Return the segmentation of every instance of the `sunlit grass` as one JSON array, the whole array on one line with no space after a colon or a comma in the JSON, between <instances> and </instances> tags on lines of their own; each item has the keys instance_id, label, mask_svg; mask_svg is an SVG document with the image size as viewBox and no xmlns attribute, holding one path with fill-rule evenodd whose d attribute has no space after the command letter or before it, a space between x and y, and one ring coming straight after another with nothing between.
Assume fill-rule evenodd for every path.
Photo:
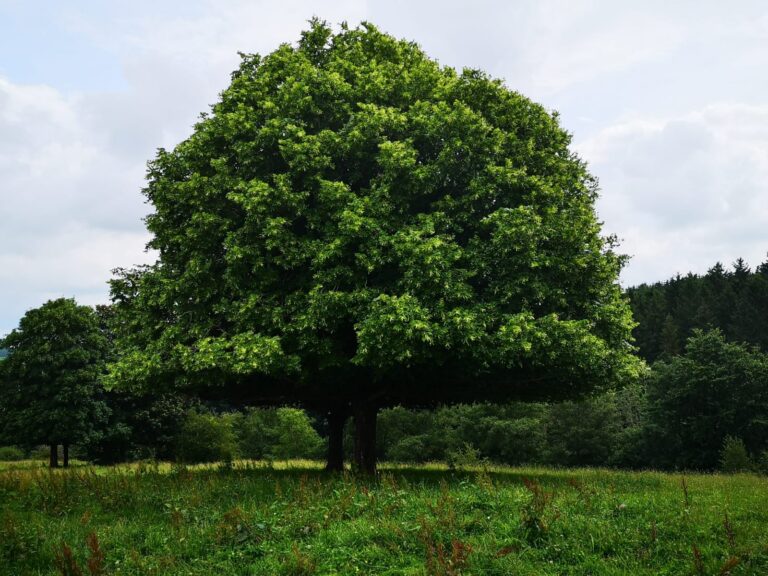
<instances>
[{"instance_id":1,"label":"sunlit grass","mask_svg":"<svg viewBox=\"0 0 768 576\"><path fill-rule=\"evenodd\" d=\"M752 475L690 475L586 469L516 468L478 465L455 471L440 463L417 466L383 464L378 480L357 478L349 472L335 476L322 471L322 462L297 460L280 462L236 461L232 463L191 466L144 462L110 467L77 466L51 472L35 461L0 465L0 574L57 574L68 560L88 575L87 562L97 560L104 574L220 574L690 574L768 574L768 479Z\"/></svg>"}]
</instances>

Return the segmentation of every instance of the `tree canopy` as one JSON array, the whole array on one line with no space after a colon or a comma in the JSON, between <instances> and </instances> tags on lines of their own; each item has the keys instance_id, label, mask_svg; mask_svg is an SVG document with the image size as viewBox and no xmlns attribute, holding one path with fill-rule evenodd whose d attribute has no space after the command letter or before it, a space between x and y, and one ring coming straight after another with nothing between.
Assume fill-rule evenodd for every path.
<instances>
[{"instance_id":1,"label":"tree canopy","mask_svg":"<svg viewBox=\"0 0 768 576\"><path fill-rule=\"evenodd\" d=\"M630 343L633 319L616 280L624 258L614 252L614 240L603 236L593 208L598 186L580 159L569 150L570 136L558 125L558 117L480 71L442 67L413 43L394 39L369 24L336 32L315 20L296 45L284 44L268 56L246 55L210 113L202 115L191 136L171 151L161 149L149 166L145 195L154 210L146 220L158 263L139 269L119 271L111 286L119 320L122 357L112 366L111 381L118 386L190 388L258 403L297 403L325 410L397 404L425 405L466 400L541 399L577 396L631 374L636 366Z\"/></svg>"},{"instance_id":2,"label":"tree canopy","mask_svg":"<svg viewBox=\"0 0 768 576\"><path fill-rule=\"evenodd\" d=\"M22 317L18 327L0 341L0 345L8 348L9 354L0 367L0 396L3 400L0 416L0 435L14 443L27 446L47 444L52 447L52 465L57 465L56 446L62 443L65 447L65 465L67 458L66 446L85 440L106 417L107 407L100 397L100 378L104 369L107 341L100 329L96 314L90 307L77 305L73 299L62 298L46 302L41 307L29 311Z\"/></svg>"}]
</instances>

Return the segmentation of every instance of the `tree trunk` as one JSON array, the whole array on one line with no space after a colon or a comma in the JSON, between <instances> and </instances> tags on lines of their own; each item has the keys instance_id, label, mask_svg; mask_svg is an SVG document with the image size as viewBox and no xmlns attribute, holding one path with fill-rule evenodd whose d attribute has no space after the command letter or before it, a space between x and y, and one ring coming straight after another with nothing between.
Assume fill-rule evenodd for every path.
<instances>
[{"instance_id":1,"label":"tree trunk","mask_svg":"<svg viewBox=\"0 0 768 576\"><path fill-rule=\"evenodd\" d=\"M344 470L343 437L344 426L347 419L347 413L341 409L331 409L328 414L328 424L329 430L327 459L326 470L330 472L340 472Z\"/></svg>"},{"instance_id":2,"label":"tree trunk","mask_svg":"<svg viewBox=\"0 0 768 576\"><path fill-rule=\"evenodd\" d=\"M49 462L50 468L59 468L58 457L58 444L50 444L50 458Z\"/></svg>"},{"instance_id":3,"label":"tree trunk","mask_svg":"<svg viewBox=\"0 0 768 576\"><path fill-rule=\"evenodd\" d=\"M69 444L64 442L63 447L63 467L68 469L69 465Z\"/></svg>"},{"instance_id":4,"label":"tree trunk","mask_svg":"<svg viewBox=\"0 0 768 576\"><path fill-rule=\"evenodd\" d=\"M376 471L376 423L377 409L375 405L366 403L355 407L354 417L355 423L354 463L357 471L367 475L375 475Z\"/></svg>"}]
</instances>

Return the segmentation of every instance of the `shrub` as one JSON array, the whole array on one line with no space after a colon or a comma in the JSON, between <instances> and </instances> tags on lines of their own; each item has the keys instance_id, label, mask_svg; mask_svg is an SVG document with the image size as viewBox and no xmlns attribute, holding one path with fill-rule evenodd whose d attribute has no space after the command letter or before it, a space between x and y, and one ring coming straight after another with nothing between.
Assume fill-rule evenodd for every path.
<instances>
[{"instance_id":1,"label":"shrub","mask_svg":"<svg viewBox=\"0 0 768 576\"><path fill-rule=\"evenodd\" d=\"M83 447L84 449L84 458L98 464L115 464L126 460L131 446L132 428L123 422L113 422L110 426L106 426L100 431L92 435Z\"/></svg>"},{"instance_id":2,"label":"shrub","mask_svg":"<svg viewBox=\"0 0 768 576\"><path fill-rule=\"evenodd\" d=\"M620 429L620 421L614 397L610 394L577 402L569 401L551 404L547 426L548 458L551 464L562 466L603 466L609 463L616 451Z\"/></svg>"},{"instance_id":3,"label":"shrub","mask_svg":"<svg viewBox=\"0 0 768 576\"><path fill-rule=\"evenodd\" d=\"M321 456L323 451L323 441L312 426L309 418L303 410L292 408L278 408L277 413L277 419L276 442L272 449L273 457L277 459L298 458L315 458Z\"/></svg>"},{"instance_id":4,"label":"shrub","mask_svg":"<svg viewBox=\"0 0 768 576\"><path fill-rule=\"evenodd\" d=\"M271 459L316 458L322 455L323 441L312 426L309 418L303 410L292 408L281 408L277 409L251 409L235 420L239 449L242 457L254 459Z\"/></svg>"},{"instance_id":5,"label":"shrub","mask_svg":"<svg viewBox=\"0 0 768 576\"><path fill-rule=\"evenodd\" d=\"M240 454L243 458L258 460L259 459L271 458L270 449L275 440L274 434L277 418L276 411L272 409L249 409L235 419L234 425Z\"/></svg>"},{"instance_id":6,"label":"shrub","mask_svg":"<svg viewBox=\"0 0 768 576\"><path fill-rule=\"evenodd\" d=\"M196 463L222 461L231 461L236 455L236 441L232 423L232 415L222 415L218 416L195 411L191 411L187 416L177 440L177 456L180 461L187 463Z\"/></svg>"},{"instance_id":7,"label":"shrub","mask_svg":"<svg viewBox=\"0 0 768 576\"><path fill-rule=\"evenodd\" d=\"M447 463L450 469L458 469L474 467L487 463L481 457L479 450L475 448L469 443L464 443L462 447L454 450L449 450L447 454Z\"/></svg>"},{"instance_id":8,"label":"shrub","mask_svg":"<svg viewBox=\"0 0 768 576\"><path fill-rule=\"evenodd\" d=\"M50 454L50 447L41 445L33 448L27 455L28 459L33 460L48 461Z\"/></svg>"},{"instance_id":9,"label":"shrub","mask_svg":"<svg viewBox=\"0 0 768 576\"><path fill-rule=\"evenodd\" d=\"M762 451L757 461L757 469L761 474L768 475L768 449Z\"/></svg>"},{"instance_id":10,"label":"shrub","mask_svg":"<svg viewBox=\"0 0 768 576\"><path fill-rule=\"evenodd\" d=\"M743 441L739 438L731 436L727 436L724 441L720 456L720 467L723 472L739 472L751 470L753 468L753 464L750 458Z\"/></svg>"},{"instance_id":11,"label":"shrub","mask_svg":"<svg viewBox=\"0 0 768 576\"><path fill-rule=\"evenodd\" d=\"M495 462L518 464L542 461L546 439L545 418L549 407L540 403L536 404L512 403L503 405L479 404L444 406L434 410L410 410L400 407L381 411L378 420L378 450L386 460L405 462L421 462L448 459L449 453L462 451L466 442L476 448L481 456Z\"/></svg>"},{"instance_id":12,"label":"shrub","mask_svg":"<svg viewBox=\"0 0 768 576\"><path fill-rule=\"evenodd\" d=\"M24 454L19 448L12 446L2 446L0 449L0 461L4 461L7 462L12 461L16 461L24 459Z\"/></svg>"},{"instance_id":13,"label":"shrub","mask_svg":"<svg viewBox=\"0 0 768 576\"><path fill-rule=\"evenodd\" d=\"M418 435L416 436L407 436L397 441L397 443L390 447L386 454L387 459L399 462L403 462L418 463L428 461L430 452L429 447L429 438L425 435Z\"/></svg>"},{"instance_id":14,"label":"shrub","mask_svg":"<svg viewBox=\"0 0 768 576\"><path fill-rule=\"evenodd\" d=\"M545 424L531 408L531 417L518 417L513 419L491 418L486 419L482 428L482 437L478 439L481 452L492 460L514 465L528 464L542 460L546 445L546 433Z\"/></svg>"},{"instance_id":15,"label":"shrub","mask_svg":"<svg viewBox=\"0 0 768 576\"><path fill-rule=\"evenodd\" d=\"M445 455L445 439L447 435L445 429L439 431L436 422L436 411L406 409L401 406L380 411L377 418L377 452L385 460L404 462L421 462L432 460L443 459Z\"/></svg>"}]
</instances>

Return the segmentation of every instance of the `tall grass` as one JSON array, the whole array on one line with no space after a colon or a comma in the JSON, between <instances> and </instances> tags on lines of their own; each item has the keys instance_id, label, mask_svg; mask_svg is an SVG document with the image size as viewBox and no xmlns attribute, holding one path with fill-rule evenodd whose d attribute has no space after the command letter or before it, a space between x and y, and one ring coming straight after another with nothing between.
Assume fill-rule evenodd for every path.
<instances>
[{"instance_id":1,"label":"tall grass","mask_svg":"<svg viewBox=\"0 0 768 576\"><path fill-rule=\"evenodd\" d=\"M768 480L752 475L674 475L651 472L633 473L592 469L562 470L479 466L450 471L442 465L384 467L377 480L324 474L319 464L295 461L269 465L257 462L190 467L148 464L103 468L83 466L53 472L39 467L0 469L0 575L64 574L101 575L379 574L446 575L471 574L729 574L768 575Z\"/></svg>"}]
</instances>

